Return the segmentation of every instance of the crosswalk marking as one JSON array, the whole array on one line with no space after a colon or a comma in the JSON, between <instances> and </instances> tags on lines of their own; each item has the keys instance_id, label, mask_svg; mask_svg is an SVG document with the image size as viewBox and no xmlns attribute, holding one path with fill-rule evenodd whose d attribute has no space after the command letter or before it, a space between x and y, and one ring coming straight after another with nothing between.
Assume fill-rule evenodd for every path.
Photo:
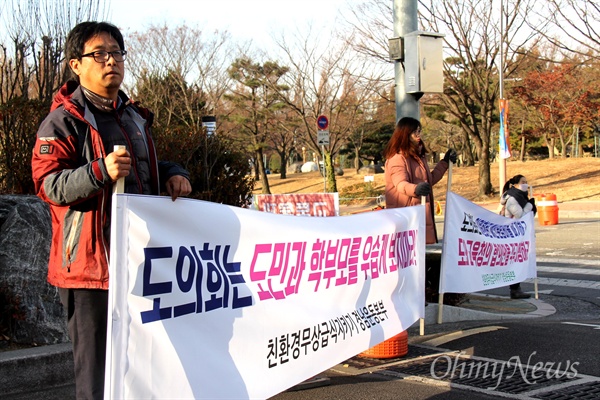
<instances>
[{"instance_id":1,"label":"crosswalk marking","mask_svg":"<svg viewBox=\"0 0 600 400\"><path fill-rule=\"evenodd\" d=\"M569 258L547 257L541 256L537 256L535 261L539 264L540 263L562 264L569 265L584 265L595 266L600 268L600 260L598 259Z\"/></svg>"},{"instance_id":2,"label":"crosswalk marking","mask_svg":"<svg viewBox=\"0 0 600 400\"><path fill-rule=\"evenodd\" d=\"M538 277L537 280L539 285L548 285L570 287L574 287L590 289L595 289L600 290L600 281L578 280L565 279L557 278L550 278ZM529 279L524 282L534 283L534 279Z\"/></svg>"},{"instance_id":3,"label":"crosswalk marking","mask_svg":"<svg viewBox=\"0 0 600 400\"><path fill-rule=\"evenodd\" d=\"M600 325L594 324L579 323L571 322L561 322L564 324L576 325L583 326L592 327L597 330L600 329Z\"/></svg>"},{"instance_id":4,"label":"crosswalk marking","mask_svg":"<svg viewBox=\"0 0 600 400\"><path fill-rule=\"evenodd\" d=\"M600 290L600 281L557 278L541 277L538 276L537 281L539 285L546 285L592 289ZM559 267L553 266L543 266L537 265L537 269L538 275L541 273L567 274L571 275L575 274L580 275L586 275L600 277L600 269L590 268L574 268L567 265ZM534 283L534 279L529 279L524 282ZM577 263L580 265L588 263ZM595 263L587 265L597 265Z\"/></svg>"},{"instance_id":5,"label":"crosswalk marking","mask_svg":"<svg viewBox=\"0 0 600 400\"><path fill-rule=\"evenodd\" d=\"M537 272L556 273L581 274L582 275L595 275L600 277L600 270L598 269L581 268L559 267L547 267L537 265Z\"/></svg>"}]
</instances>

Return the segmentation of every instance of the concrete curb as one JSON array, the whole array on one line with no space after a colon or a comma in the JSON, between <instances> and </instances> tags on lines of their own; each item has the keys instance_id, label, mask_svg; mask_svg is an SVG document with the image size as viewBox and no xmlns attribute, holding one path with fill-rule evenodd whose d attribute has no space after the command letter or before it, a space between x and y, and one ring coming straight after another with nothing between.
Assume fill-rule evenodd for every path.
<instances>
[{"instance_id":1,"label":"concrete curb","mask_svg":"<svg viewBox=\"0 0 600 400\"><path fill-rule=\"evenodd\" d=\"M489 312L478 310L474 310L462 307L443 305L442 323L446 323L467 321L488 320L505 320L516 319L535 318L548 316L555 313L556 309L549 304L537 299L524 299L519 300L530 304L536 309L532 311L524 313L501 313ZM429 304L425 309L425 324L428 325L436 324L438 315L439 304ZM491 298L507 299L504 297L484 294L477 296Z\"/></svg>"},{"instance_id":2,"label":"concrete curb","mask_svg":"<svg viewBox=\"0 0 600 400\"><path fill-rule=\"evenodd\" d=\"M50 345L18 350L0 352L0 393L0 397L11 394L28 392L72 384L74 380L74 371L71 342L62 344Z\"/></svg>"},{"instance_id":3,"label":"concrete curb","mask_svg":"<svg viewBox=\"0 0 600 400\"><path fill-rule=\"evenodd\" d=\"M559 224L561 219L579 219L592 218L596 219L600 218L600 211L596 211L588 210L584 211L576 210L567 210L561 212L559 208Z\"/></svg>"}]
</instances>

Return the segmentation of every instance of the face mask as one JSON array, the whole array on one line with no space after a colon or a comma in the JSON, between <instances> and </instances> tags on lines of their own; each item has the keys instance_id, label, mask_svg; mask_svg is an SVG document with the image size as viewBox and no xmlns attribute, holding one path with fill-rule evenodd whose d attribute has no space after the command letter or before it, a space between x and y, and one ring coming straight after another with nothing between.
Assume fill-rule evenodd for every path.
<instances>
[{"instance_id":1,"label":"face mask","mask_svg":"<svg viewBox=\"0 0 600 400\"><path fill-rule=\"evenodd\" d=\"M520 184L519 186L518 184L518 189L519 189L524 192L527 192L528 190L528 186L529 188L528 184Z\"/></svg>"}]
</instances>

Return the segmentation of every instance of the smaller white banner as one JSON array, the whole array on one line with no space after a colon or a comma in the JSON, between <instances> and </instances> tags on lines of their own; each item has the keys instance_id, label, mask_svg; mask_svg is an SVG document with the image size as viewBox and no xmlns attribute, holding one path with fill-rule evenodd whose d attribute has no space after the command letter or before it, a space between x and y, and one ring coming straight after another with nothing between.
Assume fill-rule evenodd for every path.
<instances>
[{"instance_id":1,"label":"smaller white banner","mask_svg":"<svg viewBox=\"0 0 600 400\"><path fill-rule=\"evenodd\" d=\"M470 293L505 286L536 277L536 251L534 221L534 213L528 213L520 219L511 219L492 212L471 202L452 192L448 191L444 224L443 246L441 264L440 293Z\"/></svg>"}]
</instances>

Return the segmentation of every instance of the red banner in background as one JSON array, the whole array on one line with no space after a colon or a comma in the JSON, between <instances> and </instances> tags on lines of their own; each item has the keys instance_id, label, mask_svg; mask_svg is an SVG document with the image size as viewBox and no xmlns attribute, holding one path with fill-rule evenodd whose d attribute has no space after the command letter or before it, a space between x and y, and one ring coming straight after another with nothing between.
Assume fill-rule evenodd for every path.
<instances>
[{"instance_id":1,"label":"red banner in background","mask_svg":"<svg viewBox=\"0 0 600 400\"><path fill-rule=\"evenodd\" d=\"M300 194L265 194L255 195L253 201L253 206L256 210L277 214L282 214L302 216L313 216L322 217L339 216L339 198L338 193L311 193L309 194L304 193Z\"/></svg>"}]
</instances>

